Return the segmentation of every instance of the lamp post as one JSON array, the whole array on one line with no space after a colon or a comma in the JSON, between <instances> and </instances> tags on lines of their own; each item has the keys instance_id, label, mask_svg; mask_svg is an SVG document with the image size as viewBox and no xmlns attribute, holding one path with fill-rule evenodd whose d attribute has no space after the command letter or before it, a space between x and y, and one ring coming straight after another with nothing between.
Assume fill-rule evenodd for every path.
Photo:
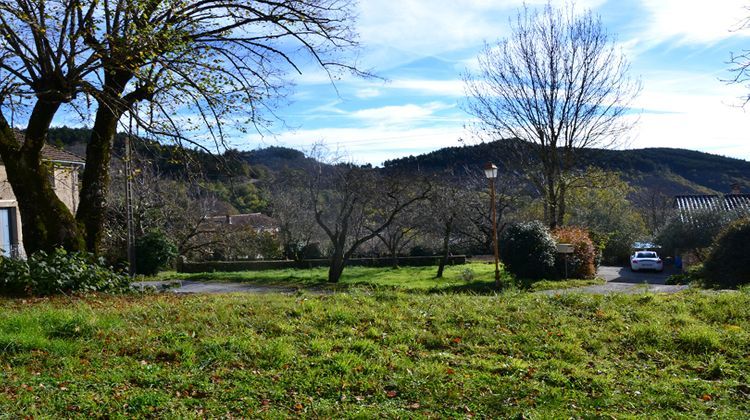
<instances>
[{"instance_id":1,"label":"lamp post","mask_svg":"<svg viewBox=\"0 0 750 420\"><path fill-rule=\"evenodd\" d=\"M486 177L489 181L490 196L491 202L491 214L493 238L495 270L495 284L496 288L500 289L499 255L498 245L495 197L495 191L494 182L497 175L497 166L489 162L484 165L484 172Z\"/></svg>"}]
</instances>

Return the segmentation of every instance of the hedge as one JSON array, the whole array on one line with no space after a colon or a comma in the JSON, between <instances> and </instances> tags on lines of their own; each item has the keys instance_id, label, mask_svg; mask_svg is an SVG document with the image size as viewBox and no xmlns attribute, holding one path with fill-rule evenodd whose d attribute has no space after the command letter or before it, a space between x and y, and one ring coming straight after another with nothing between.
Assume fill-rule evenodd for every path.
<instances>
[{"instance_id":1,"label":"hedge","mask_svg":"<svg viewBox=\"0 0 750 420\"><path fill-rule=\"evenodd\" d=\"M276 269L325 267L329 265L329 259L310 259L301 261L285 260L243 261L220 261L198 262L177 262L177 272L186 273L217 272L254 271ZM440 256L421 256L419 257L398 257L399 266L431 266L439 264ZM389 267L393 265L393 260L389 257L381 258L358 258L350 259L347 265L352 266L381 267ZM458 255L448 257L447 264L452 265L466 264L466 255Z\"/></svg>"}]
</instances>

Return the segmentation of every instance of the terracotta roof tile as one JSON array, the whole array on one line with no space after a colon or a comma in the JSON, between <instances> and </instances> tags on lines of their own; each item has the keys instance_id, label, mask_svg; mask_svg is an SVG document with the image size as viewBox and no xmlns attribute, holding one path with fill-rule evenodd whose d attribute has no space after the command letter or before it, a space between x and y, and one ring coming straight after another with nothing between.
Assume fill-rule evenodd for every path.
<instances>
[{"instance_id":1,"label":"terracotta roof tile","mask_svg":"<svg viewBox=\"0 0 750 420\"><path fill-rule=\"evenodd\" d=\"M42 150L42 154L43 158L50 161L70 163L81 164L85 164L85 159L74 154L50 145L46 144Z\"/></svg>"},{"instance_id":2,"label":"terracotta roof tile","mask_svg":"<svg viewBox=\"0 0 750 420\"><path fill-rule=\"evenodd\" d=\"M60 162L78 164L82 165L85 164L85 159L72 153L66 151L51 145L45 144L42 149L42 159L55 162ZM17 130L14 130L18 141L22 144L24 141L24 134Z\"/></svg>"}]
</instances>

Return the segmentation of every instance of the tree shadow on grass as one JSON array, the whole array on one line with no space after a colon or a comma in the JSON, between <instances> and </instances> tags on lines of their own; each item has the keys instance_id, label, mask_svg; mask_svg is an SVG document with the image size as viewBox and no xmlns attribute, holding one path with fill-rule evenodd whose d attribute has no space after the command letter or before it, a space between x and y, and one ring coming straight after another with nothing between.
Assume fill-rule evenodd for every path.
<instances>
[{"instance_id":1,"label":"tree shadow on grass","mask_svg":"<svg viewBox=\"0 0 750 420\"><path fill-rule=\"evenodd\" d=\"M428 293L461 294L486 295L493 295L503 291L495 286L494 281L475 281L469 283L447 286L434 287L427 290Z\"/></svg>"}]
</instances>

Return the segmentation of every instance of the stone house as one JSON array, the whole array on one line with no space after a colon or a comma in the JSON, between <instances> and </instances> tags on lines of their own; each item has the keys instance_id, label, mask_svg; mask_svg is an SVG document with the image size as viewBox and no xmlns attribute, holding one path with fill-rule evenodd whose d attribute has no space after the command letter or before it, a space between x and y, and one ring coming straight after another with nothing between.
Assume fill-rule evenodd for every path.
<instances>
[{"instance_id":1,"label":"stone house","mask_svg":"<svg viewBox=\"0 0 750 420\"><path fill-rule=\"evenodd\" d=\"M79 200L79 173L86 162L83 158L50 145L45 145L41 152L43 160L51 163L53 167L53 174L50 180L54 190L62 202L75 213L77 209ZM25 257L23 243L20 214L17 201L7 177L6 167L0 162L0 256Z\"/></svg>"}]
</instances>

